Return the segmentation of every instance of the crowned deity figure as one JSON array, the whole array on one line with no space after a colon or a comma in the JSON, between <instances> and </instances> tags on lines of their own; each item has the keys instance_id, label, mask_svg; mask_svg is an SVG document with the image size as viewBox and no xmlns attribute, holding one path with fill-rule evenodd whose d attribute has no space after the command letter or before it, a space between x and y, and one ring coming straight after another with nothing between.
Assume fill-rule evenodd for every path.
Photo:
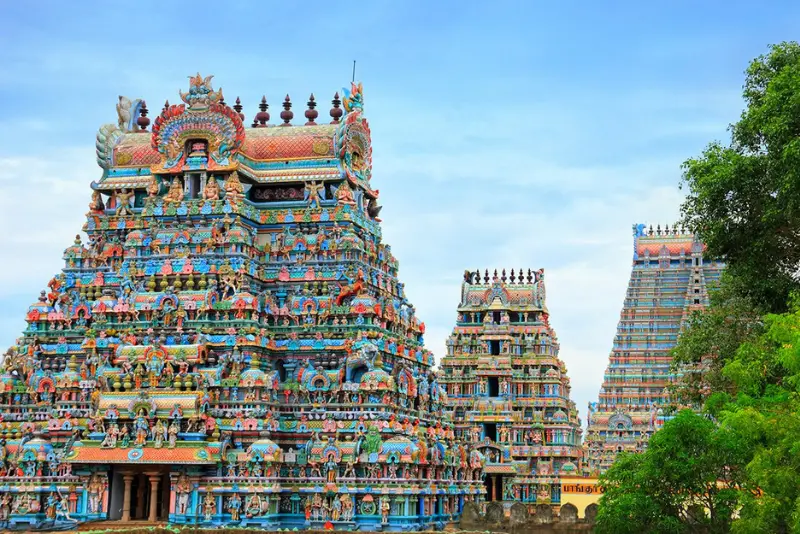
<instances>
[{"instance_id":1,"label":"crowned deity figure","mask_svg":"<svg viewBox=\"0 0 800 534\"><path fill-rule=\"evenodd\" d=\"M116 204L116 208L115 215L120 216L131 215L130 209L130 205L131 201L134 196L134 192L124 188L115 193Z\"/></svg>"},{"instance_id":2,"label":"crowned deity figure","mask_svg":"<svg viewBox=\"0 0 800 534\"><path fill-rule=\"evenodd\" d=\"M244 196L244 189L239 179L237 171L233 171L225 181L224 187L225 191L225 198L232 204L240 202Z\"/></svg>"},{"instance_id":3,"label":"crowned deity figure","mask_svg":"<svg viewBox=\"0 0 800 534\"><path fill-rule=\"evenodd\" d=\"M234 493L231 497L228 498L228 510L231 515L231 521L239 522L240 518L240 512L242 504L241 498L238 493Z\"/></svg>"},{"instance_id":4,"label":"crowned deity figure","mask_svg":"<svg viewBox=\"0 0 800 534\"><path fill-rule=\"evenodd\" d=\"M160 186L158 181L155 176L151 176L151 178L148 184L147 192L149 197L157 197L160 191Z\"/></svg>"},{"instance_id":5,"label":"crowned deity figure","mask_svg":"<svg viewBox=\"0 0 800 534\"><path fill-rule=\"evenodd\" d=\"M91 203L90 201L89 207L92 212L101 212L105 209L102 199L101 195L99 191L93 191L92 196Z\"/></svg>"},{"instance_id":6,"label":"crowned deity figure","mask_svg":"<svg viewBox=\"0 0 800 534\"><path fill-rule=\"evenodd\" d=\"M95 472L90 477L87 485L88 501L88 513L92 514L101 513L105 490L105 482L99 473Z\"/></svg>"},{"instance_id":7,"label":"crowned deity figure","mask_svg":"<svg viewBox=\"0 0 800 534\"><path fill-rule=\"evenodd\" d=\"M212 175L208 180L204 189L203 194L203 198L206 200L219 200L220 190L218 183Z\"/></svg>"},{"instance_id":8,"label":"crowned deity figure","mask_svg":"<svg viewBox=\"0 0 800 534\"><path fill-rule=\"evenodd\" d=\"M179 178L175 177L172 182L169 189L168 193L164 197L164 201L171 203L178 203L184 200L184 192L182 184Z\"/></svg>"},{"instance_id":9,"label":"crowned deity figure","mask_svg":"<svg viewBox=\"0 0 800 534\"><path fill-rule=\"evenodd\" d=\"M145 445L149 431L149 425L145 416L145 412L142 408L138 413L134 423L135 437L134 446L140 448Z\"/></svg>"},{"instance_id":10,"label":"crowned deity figure","mask_svg":"<svg viewBox=\"0 0 800 534\"><path fill-rule=\"evenodd\" d=\"M183 472L178 478L176 482L176 514L182 515L187 513L188 505L192 490L192 483L188 476Z\"/></svg>"},{"instance_id":11,"label":"crowned deity figure","mask_svg":"<svg viewBox=\"0 0 800 534\"><path fill-rule=\"evenodd\" d=\"M202 505L203 511L203 517L206 522L210 522L216 512L216 500L212 492L206 492Z\"/></svg>"},{"instance_id":12,"label":"crowned deity figure","mask_svg":"<svg viewBox=\"0 0 800 534\"><path fill-rule=\"evenodd\" d=\"M348 205L355 205L354 196L352 190L346 180L337 188L336 194L336 198L338 203Z\"/></svg>"},{"instance_id":13,"label":"crowned deity figure","mask_svg":"<svg viewBox=\"0 0 800 534\"><path fill-rule=\"evenodd\" d=\"M176 447L177 439L180 428L176 419L169 425L168 432L168 448L172 449Z\"/></svg>"},{"instance_id":14,"label":"crowned deity figure","mask_svg":"<svg viewBox=\"0 0 800 534\"><path fill-rule=\"evenodd\" d=\"M160 419L158 419L153 429L154 448L161 448L163 445L165 437L167 433L166 427Z\"/></svg>"},{"instance_id":15,"label":"crowned deity figure","mask_svg":"<svg viewBox=\"0 0 800 534\"><path fill-rule=\"evenodd\" d=\"M311 181L305 185L304 195L309 208L319 208L322 197L322 193L324 190L324 184Z\"/></svg>"}]
</instances>

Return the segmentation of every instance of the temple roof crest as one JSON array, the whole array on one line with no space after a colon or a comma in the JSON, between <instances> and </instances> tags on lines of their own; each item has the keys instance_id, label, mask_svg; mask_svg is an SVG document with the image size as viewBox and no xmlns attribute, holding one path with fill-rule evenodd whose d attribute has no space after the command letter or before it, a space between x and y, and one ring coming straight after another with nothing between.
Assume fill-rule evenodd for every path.
<instances>
[{"instance_id":1,"label":"temple roof crest","mask_svg":"<svg viewBox=\"0 0 800 534\"><path fill-rule=\"evenodd\" d=\"M203 111L208 109L211 104L217 103L223 100L223 95L221 89L214 91L211 83L212 75L203 78L199 73L195 76L189 76L190 81L190 85L188 93L178 91L183 102L187 104L189 110L194 111Z\"/></svg>"}]
</instances>

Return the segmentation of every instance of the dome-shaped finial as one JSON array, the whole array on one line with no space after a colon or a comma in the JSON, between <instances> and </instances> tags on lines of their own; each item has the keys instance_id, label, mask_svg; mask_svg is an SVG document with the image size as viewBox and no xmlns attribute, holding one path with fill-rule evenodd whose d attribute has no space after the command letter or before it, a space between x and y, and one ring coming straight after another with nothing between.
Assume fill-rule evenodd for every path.
<instances>
[{"instance_id":1,"label":"dome-shaped finial","mask_svg":"<svg viewBox=\"0 0 800 534\"><path fill-rule=\"evenodd\" d=\"M339 124L340 120L343 115L343 111L340 106L341 106L341 101L338 92L336 92L332 101L333 106L330 111L330 115L332 118L331 124Z\"/></svg>"},{"instance_id":2,"label":"dome-shaped finial","mask_svg":"<svg viewBox=\"0 0 800 534\"><path fill-rule=\"evenodd\" d=\"M243 108L241 104L240 98L237 96L233 108L237 113L242 121L244 121L245 117L242 111Z\"/></svg>"},{"instance_id":3,"label":"dome-shaped finial","mask_svg":"<svg viewBox=\"0 0 800 534\"><path fill-rule=\"evenodd\" d=\"M142 101L140 109L140 117L138 117L136 122L140 129L139 132L146 132L151 120L147 118L148 110L145 101Z\"/></svg>"},{"instance_id":4,"label":"dome-shaped finial","mask_svg":"<svg viewBox=\"0 0 800 534\"><path fill-rule=\"evenodd\" d=\"M318 116L319 112L315 109L316 105L314 94L312 93L307 104L308 108L305 112L305 116L307 120L305 126L316 125L315 120Z\"/></svg>"},{"instance_id":5,"label":"dome-shaped finial","mask_svg":"<svg viewBox=\"0 0 800 534\"><path fill-rule=\"evenodd\" d=\"M254 127L266 127L270 117L269 113L267 112L268 106L265 95L263 96L259 105L259 111L256 115L254 119Z\"/></svg>"},{"instance_id":6,"label":"dome-shaped finial","mask_svg":"<svg viewBox=\"0 0 800 534\"><path fill-rule=\"evenodd\" d=\"M167 111L170 105L168 100L165 100L165 103L162 111Z\"/></svg>"},{"instance_id":7,"label":"dome-shaped finial","mask_svg":"<svg viewBox=\"0 0 800 534\"><path fill-rule=\"evenodd\" d=\"M292 119L294 114L291 110L292 105L289 94L287 94L284 100L283 105L284 110L280 114L281 119L285 122L280 126L291 126L290 122Z\"/></svg>"}]
</instances>

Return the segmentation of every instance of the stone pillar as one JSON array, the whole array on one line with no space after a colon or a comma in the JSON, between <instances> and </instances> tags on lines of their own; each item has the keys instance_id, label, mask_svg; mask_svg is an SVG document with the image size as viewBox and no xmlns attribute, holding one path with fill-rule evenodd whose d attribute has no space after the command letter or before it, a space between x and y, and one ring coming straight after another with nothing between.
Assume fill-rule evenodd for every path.
<instances>
[{"instance_id":1,"label":"stone pillar","mask_svg":"<svg viewBox=\"0 0 800 534\"><path fill-rule=\"evenodd\" d=\"M150 491L149 510L148 521L153 522L157 521L158 512L157 499L159 486L161 478L161 473L148 472L147 474L150 482Z\"/></svg>"},{"instance_id":2,"label":"stone pillar","mask_svg":"<svg viewBox=\"0 0 800 534\"><path fill-rule=\"evenodd\" d=\"M122 474L124 485L122 509L121 521L126 522L130 521L131 493L131 485L135 475L131 472L123 472Z\"/></svg>"}]
</instances>

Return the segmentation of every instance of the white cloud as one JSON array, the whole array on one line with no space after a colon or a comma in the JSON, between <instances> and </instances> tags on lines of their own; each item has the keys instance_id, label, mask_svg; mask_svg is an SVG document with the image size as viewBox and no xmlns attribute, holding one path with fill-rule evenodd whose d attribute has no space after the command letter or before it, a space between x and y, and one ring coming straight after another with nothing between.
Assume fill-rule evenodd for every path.
<instances>
[{"instance_id":1,"label":"white cloud","mask_svg":"<svg viewBox=\"0 0 800 534\"><path fill-rule=\"evenodd\" d=\"M72 244L75 235L80 232L91 195L90 182L99 177L100 171L94 161L94 154L91 148L51 150L40 158L0 156L0 234L0 248L3 252L4 261L0 262L0 279L7 281L0 286L0 299L15 296L25 299L29 303L34 301L49 279L63 267L62 255L65 248ZM0 331L3 341L17 334ZM25 309L17 310L20 316L24 315Z\"/></svg>"}]
</instances>

